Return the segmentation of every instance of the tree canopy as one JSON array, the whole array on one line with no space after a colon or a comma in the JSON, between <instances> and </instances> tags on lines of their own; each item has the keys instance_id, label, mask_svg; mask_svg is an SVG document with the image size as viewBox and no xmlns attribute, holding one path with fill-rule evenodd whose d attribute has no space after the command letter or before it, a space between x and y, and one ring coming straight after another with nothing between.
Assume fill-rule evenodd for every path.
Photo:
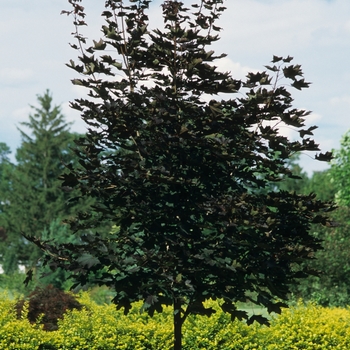
<instances>
[{"instance_id":1,"label":"tree canopy","mask_svg":"<svg viewBox=\"0 0 350 350\"><path fill-rule=\"evenodd\" d=\"M300 90L309 86L303 77L301 66L292 63L292 57L275 57L264 72L249 73L244 81L234 79L229 72L219 72L214 62L225 56L207 48L219 39L217 21L224 9L223 0L199 0L189 8L179 1L164 1L162 5L164 24L162 29L151 29L147 13L151 1L105 1L103 38L94 40L90 47L80 30L85 24L85 11L78 0L69 0L74 10L63 12L74 16L76 44L71 46L79 52L79 63L70 60L69 66L83 76L72 83L88 88L90 98L74 100L72 107L80 111L83 119L90 127L87 136L79 139L77 153L80 167L69 166L69 172L62 176L63 185L78 189L82 195L96 198L95 213L80 215L70 224L74 230L91 228L82 238L84 243L54 245L36 238L31 239L47 252L47 262L53 269L61 267L71 272L77 283L83 285L94 275L96 282L112 287L115 292L114 302L127 313L133 301L144 300L143 309L151 315L156 311L161 312L163 305L174 305L174 349L181 349L181 327L187 316L192 313L210 316L213 311L202 303L209 298L219 299L222 310L235 318L268 322L263 316L248 316L246 312L237 309L237 302L249 300L267 308L269 312L279 312L287 297L291 284L313 272L299 264L312 256L320 247L320 240L310 233L311 224L328 224L327 212L334 208L330 203L320 201L312 194L306 195L276 189L269 185L294 176L286 161L296 152L320 150L311 137L315 126L305 128L305 120L310 112L293 107L293 98L287 86ZM290 125L299 133L300 139L291 141L280 133L279 125ZM109 221L118 228L108 235L100 235L95 226L102 220ZM329 160L331 154L317 154L317 160Z\"/></svg>"}]
</instances>

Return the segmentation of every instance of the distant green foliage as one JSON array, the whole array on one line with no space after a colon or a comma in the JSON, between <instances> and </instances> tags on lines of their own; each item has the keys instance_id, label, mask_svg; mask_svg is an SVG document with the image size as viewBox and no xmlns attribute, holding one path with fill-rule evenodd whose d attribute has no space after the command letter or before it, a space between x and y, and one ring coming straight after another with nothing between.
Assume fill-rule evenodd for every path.
<instances>
[{"instance_id":1,"label":"distant green foliage","mask_svg":"<svg viewBox=\"0 0 350 350\"><path fill-rule=\"evenodd\" d=\"M335 201L335 196L337 191L335 182L332 178L332 173L331 169L325 169L327 170L313 172L312 176L308 180L305 187L304 191L309 193L312 192L317 194L317 198L324 201Z\"/></svg>"},{"instance_id":2,"label":"distant green foliage","mask_svg":"<svg viewBox=\"0 0 350 350\"><path fill-rule=\"evenodd\" d=\"M114 295L113 290L105 286L95 286L88 290L88 292L90 297L95 303L99 305L110 304L112 300Z\"/></svg>"},{"instance_id":3,"label":"distant green foliage","mask_svg":"<svg viewBox=\"0 0 350 350\"><path fill-rule=\"evenodd\" d=\"M332 183L336 190L336 200L341 206L350 207L350 129L342 137L340 144L340 148L334 151L334 159L332 160L330 176Z\"/></svg>"},{"instance_id":4,"label":"distant green foliage","mask_svg":"<svg viewBox=\"0 0 350 350\"><path fill-rule=\"evenodd\" d=\"M316 171L309 177L307 173L302 168L299 163L300 158L300 154L296 153L288 160L287 164L293 175L293 177L289 177L283 178L281 182L277 183L277 187L281 190L283 190L305 194L314 193L316 194L318 199L322 201L330 201L334 200L337 191L336 186L332 177L331 170L329 169L321 171Z\"/></svg>"},{"instance_id":5,"label":"distant green foliage","mask_svg":"<svg viewBox=\"0 0 350 350\"><path fill-rule=\"evenodd\" d=\"M3 230L4 221L2 215L4 208L6 205L6 199L8 195L9 185L7 176L13 169L13 165L10 161L9 156L11 152L10 148L8 147L6 143L0 142L0 222L1 234L0 239L2 240L6 238L5 232Z\"/></svg>"},{"instance_id":6,"label":"distant green foliage","mask_svg":"<svg viewBox=\"0 0 350 350\"><path fill-rule=\"evenodd\" d=\"M5 193L3 209L1 217L7 237L0 247L3 265L6 273L12 272L17 264L21 263L27 266L32 266L42 254L38 248L24 239L23 235L40 236L44 230L48 228L53 220L60 219L71 213L64 202L69 198L62 190L58 177L64 171L65 163L70 163L73 158L69 151L69 147L73 145L73 140L77 136L69 132L69 125L62 114L59 106L53 106L51 93L47 90L44 95L38 97L39 107L31 107L34 113L29 116L29 120L20 124L25 129L19 129L22 139L21 145L16 152L16 163L11 170L5 174L5 183L8 187Z\"/></svg>"},{"instance_id":7,"label":"distant green foliage","mask_svg":"<svg viewBox=\"0 0 350 350\"><path fill-rule=\"evenodd\" d=\"M4 292L5 291L7 292L14 297L21 295L23 296L28 294L35 288L36 282L34 280L30 282L26 287L24 283L25 277L26 277L24 273L18 272L14 272L10 274L0 274L0 292Z\"/></svg>"},{"instance_id":8,"label":"distant green foliage","mask_svg":"<svg viewBox=\"0 0 350 350\"><path fill-rule=\"evenodd\" d=\"M51 93L47 90L43 95L38 95L38 107L32 107L33 113L29 115L28 121L22 122L20 130L22 142L16 153L16 164L11 164L8 157L10 150L5 144L0 144L0 228L1 232L0 241L0 262L7 275L17 272L19 264L35 268L39 275L48 272L47 268L43 270L39 259L43 254L40 249L28 241L25 237L39 237L57 243L79 241L79 235L71 235L68 231L68 226L63 224L62 220L70 218L79 211L84 212L92 202L86 196L84 200L67 201L77 194L70 188L63 188L59 176L64 173L67 165L77 163L77 158L71 150L78 135L69 131L71 123L67 123L59 105L54 107ZM56 268L54 276L45 278L42 283L53 283L61 288L66 288L63 284L67 274Z\"/></svg>"},{"instance_id":9,"label":"distant green foliage","mask_svg":"<svg viewBox=\"0 0 350 350\"><path fill-rule=\"evenodd\" d=\"M335 223L334 227L324 229L314 227L313 230L314 235L322 239L323 250L318 251L315 255L315 259L308 262L308 266L320 271L320 277L310 277L306 280L300 281L300 284L292 287L293 294L297 297L301 297L307 300L313 300L324 306L340 306L345 307L350 304L350 262L349 258L350 244L350 208L345 207L341 207L333 213L332 217Z\"/></svg>"},{"instance_id":10,"label":"distant green foliage","mask_svg":"<svg viewBox=\"0 0 350 350\"><path fill-rule=\"evenodd\" d=\"M299 164L300 157L300 153L295 153L287 160L287 165L290 170L293 177L282 177L281 181L276 184L279 190L284 190L286 191L307 194L312 191L308 192L307 189L309 183L309 179L306 172L303 170Z\"/></svg>"},{"instance_id":11,"label":"distant green foliage","mask_svg":"<svg viewBox=\"0 0 350 350\"><path fill-rule=\"evenodd\" d=\"M300 167L301 180L293 180L293 182L289 182L290 187L289 190L293 190L297 189L304 193L314 192L320 200L334 200L340 207L330 215L334 223L331 228L323 228L319 226L313 226L311 230L315 236L323 240L322 244L324 249L319 251L315 254L315 258L307 263L308 266L320 271L320 277L309 277L308 279L301 281L299 285L293 285L292 289L294 297L301 297L306 300L313 300L321 305L346 306L350 304L350 262L348 253L350 250L350 223L349 190L350 183L349 179L350 175L350 131L347 131L342 138L339 149L333 151L334 157L331 163L331 168L320 172L314 172L310 178L305 177Z\"/></svg>"}]
</instances>

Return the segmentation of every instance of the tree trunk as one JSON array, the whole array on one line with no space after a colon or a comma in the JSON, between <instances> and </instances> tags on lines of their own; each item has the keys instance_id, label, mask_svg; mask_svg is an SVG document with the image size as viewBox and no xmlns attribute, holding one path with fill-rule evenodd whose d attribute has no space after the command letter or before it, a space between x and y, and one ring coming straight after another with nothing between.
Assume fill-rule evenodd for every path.
<instances>
[{"instance_id":1,"label":"tree trunk","mask_svg":"<svg viewBox=\"0 0 350 350\"><path fill-rule=\"evenodd\" d=\"M179 298L174 298L174 350L181 350L182 348L182 325L183 321L181 315L181 302Z\"/></svg>"}]
</instances>

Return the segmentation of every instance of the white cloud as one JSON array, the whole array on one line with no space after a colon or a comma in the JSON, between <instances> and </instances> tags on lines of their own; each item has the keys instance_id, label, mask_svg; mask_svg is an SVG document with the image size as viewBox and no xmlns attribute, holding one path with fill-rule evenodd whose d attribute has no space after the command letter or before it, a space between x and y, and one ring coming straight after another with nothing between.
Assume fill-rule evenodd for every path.
<instances>
[{"instance_id":1,"label":"white cloud","mask_svg":"<svg viewBox=\"0 0 350 350\"><path fill-rule=\"evenodd\" d=\"M32 78L34 74L32 70L30 69L7 68L6 68L4 68L0 70L0 78L1 84L5 85L9 85L16 84L28 81Z\"/></svg>"},{"instance_id":2,"label":"white cloud","mask_svg":"<svg viewBox=\"0 0 350 350\"><path fill-rule=\"evenodd\" d=\"M221 35L226 45L226 51L230 51L235 55L240 55L241 50L257 57L264 53L283 55L292 54L310 46L320 45L322 42L333 43L328 41L329 38L342 40L339 34L344 33L344 27L348 21L349 5L348 0L337 1L333 3L329 3L323 0L291 0L265 1L247 0L243 2L239 0L231 0L226 5L228 9L224 14L220 23L224 30Z\"/></svg>"},{"instance_id":3,"label":"white cloud","mask_svg":"<svg viewBox=\"0 0 350 350\"><path fill-rule=\"evenodd\" d=\"M331 98L330 101L331 104L336 105L350 105L350 93L349 95L345 95Z\"/></svg>"},{"instance_id":4,"label":"white cloud","mask_svg":"<svg viewBox=\"0 0 350 350\"><path fill-rule=\"evenodd\" d=\"M20 122L25 121L28 119L28 115L31 114L32 110L30 106L29 105L25 107L19 108L13 111L11 121L12 121L16 124Z\"/></svg>"},{"instance_id":5,"label":"white cloud","mask_svg":"<svg viewBox=\"0 0 350 350\"><path fill-rule=\"evenodd\" d=\"M346 32L350 33L350 20L349 20L344 24L344 28Z\"/></svg>"},{"instance_id":6,"label":"white cloud","mask_svg":"<svg viewBox=\"0 0 350 350\"><path fill-rule=\"evenodd\" d=\"M317 113L312 113L305 118L305 122L308 126L310 123L310 125L316 122L317 123L321 122L322 118L323 118L322 115L321 115Z\"/></svg>"},{"instance_id":7,"label":"white cloud","mask_svg":"<svg viewBox=\"0 0 350 350\"><path fill-rule=\"evenodd\" d=\"M259 71L257 69L242 65L242 64L238 62L234 62L231 58L227 57L226 57L214 62L214 65L217 66L219 71L230 72L233 78L236 79L244 79L248 72L255 72Z\"/></svg>"}]
</instances>

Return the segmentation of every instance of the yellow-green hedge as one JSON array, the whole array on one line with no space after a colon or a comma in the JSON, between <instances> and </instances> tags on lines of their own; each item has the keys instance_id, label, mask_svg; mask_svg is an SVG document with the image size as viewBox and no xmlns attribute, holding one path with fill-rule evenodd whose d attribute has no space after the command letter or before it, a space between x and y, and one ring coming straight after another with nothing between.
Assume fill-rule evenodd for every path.
<instances>
[{"instance_id":1,"label":"yellow-green hedge","mask_svg":"<svg viewBox=\"0 0 350 350\"><path fill-rule=\"evenodd\" d=\"M22 314L22 319L18 320L13 309L14 301L10 301L5 295L0 299L0 349L30 349L113 350L159 350L170 349L172 344L172 322L171 309L167 309L163 314L158 314L151 318L144 314L139 315L140 304L136 305L129 315L125 316L112 305L98 305L90 300L88 294L82 294L79 301L86 307L81 311L74 310L67 313L59 323L59 330L51 332L43 331L40 324L32 325L26 320L26 311ZM184 350L253 350L326 349L339 349L346 350L350 349L350 309L329 309L310 304L306 306L300 304L295 307L284 310L282 314L272 319L270 328L256 324L249 326L240 321L230 322L229 317L219 311L210 318L191 316L186 320L183 331L184 335Z\"/></svg>"}]
</instances>

